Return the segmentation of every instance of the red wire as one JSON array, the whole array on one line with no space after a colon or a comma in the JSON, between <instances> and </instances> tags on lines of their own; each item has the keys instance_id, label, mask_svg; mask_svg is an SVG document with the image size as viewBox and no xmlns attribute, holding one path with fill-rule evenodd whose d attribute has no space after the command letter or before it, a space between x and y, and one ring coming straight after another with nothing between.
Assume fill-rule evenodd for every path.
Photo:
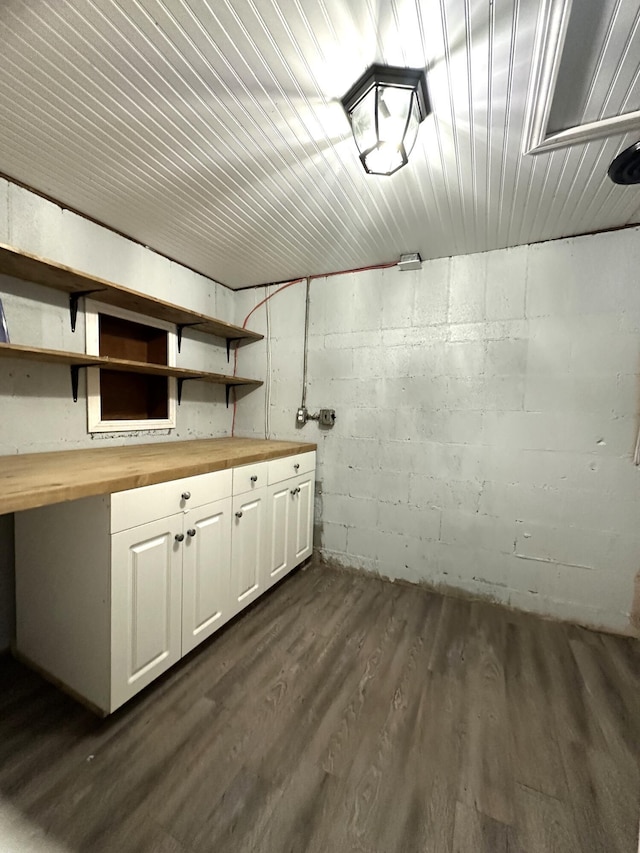
<instances>
[{"instance_id":1,"label":"red wire","mask_svg":"<svg viewBox=\"0 0 640 853\"><path fill-rule=\"evenodd\" d=\"M244 329L248 320L253 313L278 293L287 288L304 280L305 279L299 278L286 283L270 294L254 306L254 307L246 316L241 327ZM231 437L234 436L236 416L237 404L236 394L234 389L234 395L233 412L231 433ZM233 376L235 377L237 373L237 363L238 349L236 345L234 349L234 361Z\"/></svg>"},{"instance_id":2,"label":"red wire","mask_svg":"<svg viewBox=\"0 0 640 853\"><path fill-rule=\"evenodd\" d=\"M326 278L338 275L349 274L379 269L386 269L397 265L397 262L390 262L385 264L380 264L345 270L313 275L306 277L295 279L285 283L272 293L267 296L254 306L244 319L242 328L246 328L246 323L253 313L277 294L291 286L306 280L310 281L320 278ZM237 403L234 387L234 398L231 437L234 437ZM238 347L234 348L234 363L233 376L235 377L237 373L237 365Z\"/></svg>"}]
</instances>

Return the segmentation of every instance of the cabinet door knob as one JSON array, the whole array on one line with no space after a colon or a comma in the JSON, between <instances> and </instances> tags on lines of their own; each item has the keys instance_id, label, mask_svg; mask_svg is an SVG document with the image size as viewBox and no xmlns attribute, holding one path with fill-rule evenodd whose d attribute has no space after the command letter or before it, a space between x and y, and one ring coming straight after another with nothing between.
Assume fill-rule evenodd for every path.
<instances>
[{"instance_id":1,"label":"cabinet door knob","mask_svg":"<svg viewBox=\"0 0 640 853\"><path fill-rule=\"evenodd\" d=\"M195 537L195 536L197 532L195 528L192 528L187 530L187 535L190 537Z\"/></svg>"},{"instance_id":2,"label":"cabinet door knob","mask_svg":"<svg viewBox=\"0 0 640 853\"><path fill-rule=\"evenodd\" d=\"M258 478L258 476L256 475L252 475L250 479L251 479L251 482L257 482Z\"/></svg>"},{"instance_id":3,"label":"cabinet door knob","mask_svg":"<svg viewBox=\"0 0 640 853\"><path fill-rule=\"evenodd\" d=\"M237 511L235 514L235 515L237 518L241 518L243 514L243 512L241 511Z\"/></svg>"},{"instance_id":4,"label":"cabinet door knob","mask_svg":"<svg viewBox=\"0 0 640 853\"><path fill-rule=\"evenodd\" d=\"M291 489L290 492L290 493L293 497L296 493L296 490L295 489Z\"/></svg>"},{"instance_id":5,"label":"cabinet door knob","mask_svg":"<svg viewBox=\"0 0 640 853\"><path fill-rule=\"evenodd\" d=\"M182 542L184 539L184 534L180 533L179 533L175 535L175 540L178 542Z\"/></svg>"},{"instance_id":6,"label":"cabinet door knob","mask_svg":"<svg viewBox=\"0 0 640 853\"><path fill-rule=\"evenodd\" d=\"M293 466L296 471L299 469L300 465L299 463L295 463L294 466Z\"/></svg>"},{"instance_id":7,"label":"cabinet door knob","mask_svg":"<svg viewBox=\"0 0 640 853\"><path fill-rule=\"evenodd\" d=\"M296 494L299 494L301 490L300 491L300 487L296 487L296 491L295 489Z\"/></svg>"},{"instance_id":8,"label":"cabinet door knob","mask_svg":"<svg viewBox=\"0 0 640 853\"><path fill-rule=\"evenodd\" d=\"M186 501L190 499L191 497L191 493L188 491L186 491L182 493L181 498Z\"/></svg>"}]
</instances>

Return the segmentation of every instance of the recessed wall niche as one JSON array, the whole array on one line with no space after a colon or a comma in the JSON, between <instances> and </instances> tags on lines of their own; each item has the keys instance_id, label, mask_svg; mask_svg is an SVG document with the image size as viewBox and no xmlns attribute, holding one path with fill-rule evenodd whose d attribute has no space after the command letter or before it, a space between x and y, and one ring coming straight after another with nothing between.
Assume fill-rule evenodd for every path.
<instances>
[{"instance_id":1,"label":"recessed wall niche","mask_svg":"<svg viewBox=\"0 0 640 853\"><path fill-rule=\"evenodd\" d=\"M161 429L175 426L175 380L167 377L102 369L88 369L87 374L88 428L90 432L121 431L135 429ZM175 335L173 326L126 311L87 302L87 351L93 354L149 364L175 365Z\"/></svg>"}]
</instances>

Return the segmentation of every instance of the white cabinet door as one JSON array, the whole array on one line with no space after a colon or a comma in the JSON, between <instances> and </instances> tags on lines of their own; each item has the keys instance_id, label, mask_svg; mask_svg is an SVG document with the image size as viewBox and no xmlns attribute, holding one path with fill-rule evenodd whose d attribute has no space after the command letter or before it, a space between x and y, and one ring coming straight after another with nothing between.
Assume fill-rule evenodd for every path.
<instances>
[{"instance_id":1,"label":"white cabinet door","mask_svg":"<svg viewBox=\"0 0 640 853\"><path fill-rule=\"evenodd\" d=\"M311 555L313 546L313 522L315 477L313 472L298 477L293 498L293 517L291 527L292 546L291 567L296 566Z\"/></svg>"},{"instance_id":2,"label":"white cabinet door","mask_svg":"<svg viewBox=\"0 0 640 853\"><path fill-rule=\"evenodd\" d=\"M111 636L112 664L111 709L115 708L131 697L177 661L181 655L181 632L182 542L176 541L176 536L182 536L182 515L178 514L112 535L112 627Z\"/></svg>"},{"instance_id":3,"label":"white cabinet door","mask_svg":"<svg viewBox=\"0 0 640 853\"><path fill-rule=\"evenodd\" d=\"M269 587L311 555L312 551L314 492L315 477L313 471L268 487L268 517L267 560L264 577L264 587Z\"/></svg>"},{"instance_id":4,"label":"white cabinet door","mask_svg":"<svg viewBox=\"0 0 640 853\"><path fill-rule=\"evenodd\" d=\"M232 501L230 497L187 512L184 518L182 609L182 655L186 654L225 623L231 614L230 587L231 547L231 513Z\"/></svg>"},{"instance_id":5,"label":"white cabinet door","mask_svg":"<svg viewBox=\"0 0 640 853\"><path fill-rule=\"evenodd\" d=\"M268 516L267 557L265 561L264 585L266 589L289 572L291 568L290 528L292 516L293 494L295 487L290 481L268 487Z\"/></svg>"},{"instance_id":6,"label":"white cabinet door","mask_svg":"<svg viewBox=\"0 0 640 853\"><path fill-rule=\"evenodd\" d=\"M236 614L258 596L262 590L263 566L266 548L266 489L262 488L255 492L237 495L233 498L232 535L232 568L231 572L232 584L232 610Z\"/></svg>"}]
</instances>

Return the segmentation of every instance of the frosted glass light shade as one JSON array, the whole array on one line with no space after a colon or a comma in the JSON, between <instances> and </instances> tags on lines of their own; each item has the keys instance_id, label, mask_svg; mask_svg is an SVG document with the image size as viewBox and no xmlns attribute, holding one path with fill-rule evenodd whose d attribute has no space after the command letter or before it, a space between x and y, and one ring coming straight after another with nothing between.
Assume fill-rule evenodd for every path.
<instances>
[{"instance_id":1,"label":"frosted glass light shade","mask_svg":"<svg viewBox=\"0 0 640 853\"><path fill-rule=\"evenodd\" d=\"M363 75L341 101L350 121L355 142L365 171L371 174L390 175L406 164L410 153L416 141L419 124L430 113L424 70L406 69L374 65Z\"/></svg>"}]
</instances>

